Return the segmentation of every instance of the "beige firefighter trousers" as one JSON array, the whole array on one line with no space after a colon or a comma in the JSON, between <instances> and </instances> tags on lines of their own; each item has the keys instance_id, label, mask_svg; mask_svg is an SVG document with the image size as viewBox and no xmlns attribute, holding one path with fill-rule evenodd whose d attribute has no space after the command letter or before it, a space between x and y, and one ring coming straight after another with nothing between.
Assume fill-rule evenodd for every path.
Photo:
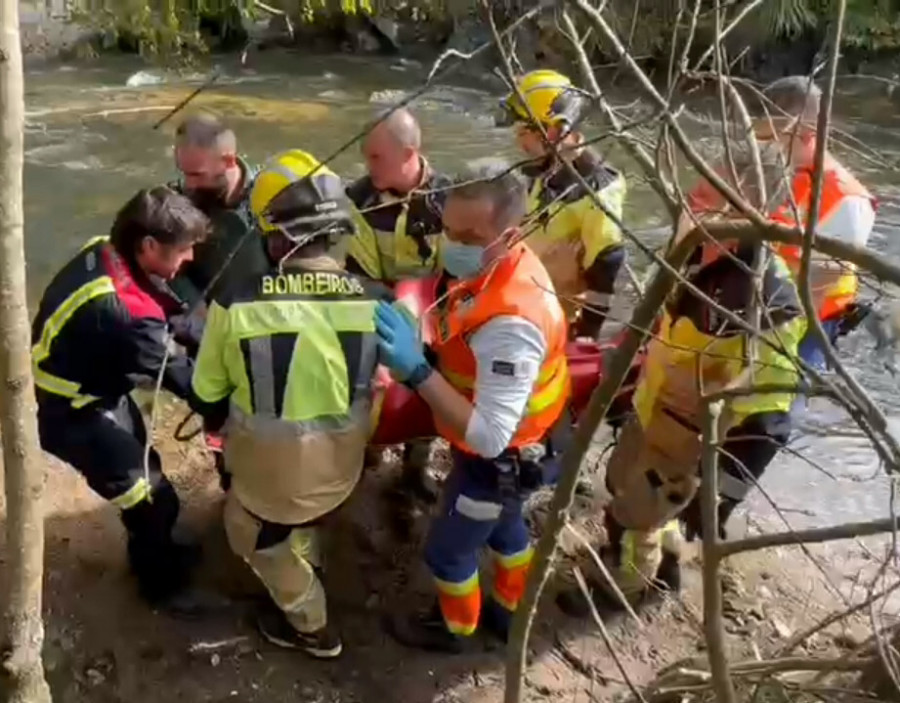
<instances>
[{"instance_id":1,"label":"beige firefighter trousers","mask_svg":"<svg viewBox=\"0 0 900 703\"><path fill-rule=\"evenodd\" d=\"M700 437L664 412L657 411L653 416L649 427L644 428L636 417L631 418L622 429L619 439L607 465L607 486L613 499L605 508L609 514L624 530L620 546L622 558L612 571L620 588L627 597L642 592L657 574L664 550L679 558L682 542L679 527L674 520L693 498L699 485L698 464L700 452Z\"/></svg>"},{"instance_id":2,"label":"beige firefighter trousers","mask_svg":"<svg viewBox=\"0 0 900 703\"><path fill-rule=\"evenodd\" d=\"M325 590L313 568L321 565L320 538L320 526L300 526L293 528L285 540L264 549L256 549L258 537L263 523L243 507L232 491L225 500L224 523L229 543L233 551L247 563L266 587L275 603L285 614L290 624L300 632L309 633L323 628L327 622Z\"/></svg>"}]
</instances>

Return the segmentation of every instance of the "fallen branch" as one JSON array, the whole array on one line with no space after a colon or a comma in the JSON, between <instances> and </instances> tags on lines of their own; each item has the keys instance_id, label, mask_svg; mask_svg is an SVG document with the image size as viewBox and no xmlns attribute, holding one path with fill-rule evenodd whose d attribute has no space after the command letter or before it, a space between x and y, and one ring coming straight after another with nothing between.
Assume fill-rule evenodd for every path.
<instances>
[{"instance_id":1,"label":"fallen branch","mask_svg":"<svg viewBox=\"0 0 900 703\"><path fill-rule=\"evenodd\" d=\"M569 646L562 639L557 632L554 636L555 646L556 653L569 667L586 678L602 685L608 685L608 680L598 667L585 661L573 652Z\"/></svg>"},{"instance_id":2,"label":"fallen branch","mask_svg":"<svg viewBox=\"0 0 900 703\"><path fill-rule=\"evenodd\" d=\"M570 523L566 523L566 527L574 537L579 540L589 553L595 565L601 573L609 586L618 598L620 602L637 625L639 629L643 629L644 625L637 615L599 555L590 543L588 539L584 536Z\"/></svg>"},{"instance_id":3,"label":"fallen branch","mask_svg":"<svg viewBox=\"0 0 900 703\"><path fill-rule=\"evenodd\" d=\"M579 567L575 566L573 570L575 578L581 591L586 599L593 618L598 627L609 652L627 685L635 697L643 703L647 702L640 690L632 680L617 654L616 649L592 598L586 582L582 573Z\"/></svg>"},{"instance_id":4,"label":"fallen branch","mask_svg":"<svg viewBox=\"0 0 900 703\"><path fill-rule=\"evenodd\" d=\"M832 614L801 632L793 636L781 649L781 654L787 654L814 635L836 623L846 619L869 607L873 603L900 588L900 580L888 588L880 590L863 601L849 608Z\"/></svg>"}]
</instances>

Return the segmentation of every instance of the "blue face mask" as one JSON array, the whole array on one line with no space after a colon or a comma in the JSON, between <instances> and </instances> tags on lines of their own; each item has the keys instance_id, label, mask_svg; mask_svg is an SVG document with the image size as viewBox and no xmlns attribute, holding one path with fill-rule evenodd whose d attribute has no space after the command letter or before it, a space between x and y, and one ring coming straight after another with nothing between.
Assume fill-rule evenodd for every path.
<instances>
[{"instance_id":1,"label":"blue face mask","mask_svg":"<svg viewBox=\"0 0 900 703\"><path fill-rule=\"evenodd\" d=\"M449 274L457 278L463 279L476 277L483 267L483 259L486 247L475 245L468 245L452 241L444 234L441 243L441 255L443 266Z\"/></svg>"}]
</instances>

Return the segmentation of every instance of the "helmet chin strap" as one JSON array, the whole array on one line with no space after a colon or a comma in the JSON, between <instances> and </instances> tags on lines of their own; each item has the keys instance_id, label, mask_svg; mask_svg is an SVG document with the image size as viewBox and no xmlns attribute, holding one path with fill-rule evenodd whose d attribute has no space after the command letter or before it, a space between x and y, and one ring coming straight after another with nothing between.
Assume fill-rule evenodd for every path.
<instances>
[{"instance_id":1,"label":"helmet chin strap","mask_svg":"<svg viewBox=\"0 0 900 703\"><path fill-rule=\"evenodd\" d=\"M279 274L283 274L283 270L284 262L296 253L300 249L305 246L330 228L330 225L325 225L312 232L299 235L292 235L285 226L277 226L278 230L289 240L294 244L279 260L277 265Z\"/></svg>"}]
</instances>

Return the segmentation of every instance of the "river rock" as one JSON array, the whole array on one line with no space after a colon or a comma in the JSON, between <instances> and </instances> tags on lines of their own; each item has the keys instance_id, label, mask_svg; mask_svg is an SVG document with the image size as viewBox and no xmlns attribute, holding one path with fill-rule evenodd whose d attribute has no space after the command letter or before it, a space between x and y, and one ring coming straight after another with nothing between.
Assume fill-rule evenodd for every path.
<instances>
[{"instance_id":1,"label":"river rock","mask_svg":"<svg viewBox=\"0 0 900 703\"><path fill-rule=\"evenodd\" d=\"M407 93L405 91L394 89L386 89L384 90L374 91L369 97L369 102L376 104L395 104L400 102L407 97Z\"/></svg>"},{"instance_id":2,"label":"river rock","mask_svg":"<svg viewBox=\"0 0 900 703\"><path fill-rule=\"evenodd\" d=\"M165 82L165 78L159 74L148 71L139 71L133 74L127 79L126 84L127 87L139 87L151 85L158 85Z\"/></svg>"},{"instance_id":3,"label":"river rock","mask_svg":"<svg viewBox=\"0 0 900 703\"><path fill-rule=\"evenodd\" d=\"M355 53L396 53L400 49L398 40L399 32L399 25L394 21L384 17L374 17L364 13L359 13L344 16L344 28L345 40L342 47Z\"/></svg>"},{"instance_id":4,"label":"river rock","mask_svg":"<svg viewBox=\"0 0 900 703\"><path fill-rule=\"evenodd\" d=\"M445 50L453 50L463 54L469 54L478 49L493 42L493 35L488 24L479 17L466 17L455 22L454 28L445 46ZM544 60L546 54L541 39L540 29L536 21L524 22L510 34L516 57L526 71L535 68ZM482 52L479 57L467 61L468 66L463 69L483 76L485 71L501 65L500 57L495 46ZM496 21L501 24L499 17Z\"/></svg>"},{"instance_id":5,"label":"river rock","mask_svg":"<svg viewBox=\"0 0 900 703\"><path fill-rule=\"evenodd\" d=\"M771 619L771 623L774 630L779 637L783 639L787 639L792 635L792 630L779 618L773 615Z\"/></svg>"}]
</instances>

